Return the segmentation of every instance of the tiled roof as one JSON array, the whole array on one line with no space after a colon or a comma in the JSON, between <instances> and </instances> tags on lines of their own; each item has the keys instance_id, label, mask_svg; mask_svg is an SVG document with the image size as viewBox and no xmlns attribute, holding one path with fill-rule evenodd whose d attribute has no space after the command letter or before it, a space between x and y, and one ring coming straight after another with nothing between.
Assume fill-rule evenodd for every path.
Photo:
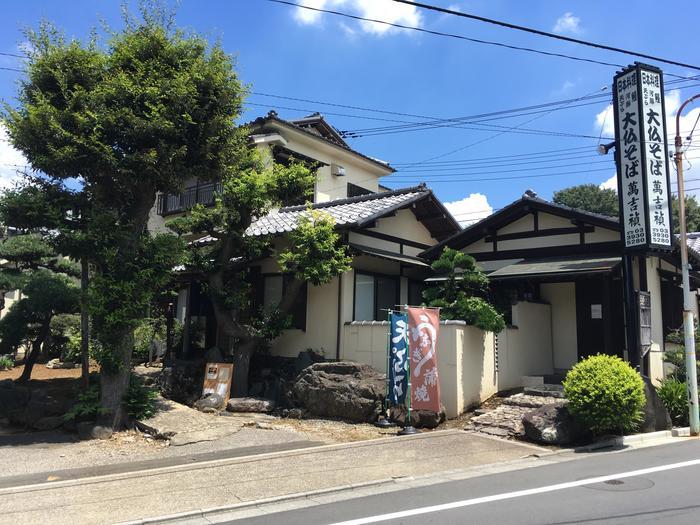
<instances>
[{"instance_id":1,"label":"tiled roof","mask_svg":"<svg viewBox=\"0 0 700 525\"><path fill-rule=\"evenodd\" d=\"M696 257L700 257L700 232L688 232L687 234L686 243L690 251L695 252Z\"/></svg>"},{"instance_id":2,"label":"tiled roof","mask_svg":"<svg viewBox=\"0 0 700 525\"><path fill-rule=\"evenodd\" d=\"M371 221L427 195L430 191L421 186L396 191L379 193L327 202L313 205L311 209L320 209L332 216L338 226L348 226L359 225L364 222ZM300 218L308 215L308 208L304 206L296 206L281 209L257 220L247 229L246 234L252 236L284 233L293 231L296 227Z\"/></svg>"}]
</instances>

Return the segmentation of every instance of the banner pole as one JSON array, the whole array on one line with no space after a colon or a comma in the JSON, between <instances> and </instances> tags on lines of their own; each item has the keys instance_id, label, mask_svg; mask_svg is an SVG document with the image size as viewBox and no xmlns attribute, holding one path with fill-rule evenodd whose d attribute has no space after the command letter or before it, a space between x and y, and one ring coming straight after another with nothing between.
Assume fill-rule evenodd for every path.
<instances>
[{"instance_id":1,"label":"banner pole","mask_svg":"<svg viewBox=\"0 0 700 525\"><path fill-rule=\"evenodd\" d=\"M406 337L407 349L407 359L406 363L407 371L407 394L406 398L407 404L407 414L403 429L398 432L398 436L418 434L418 430L411 425L411 398L412 394L411 383L411 348L409 332L407 323ZM407 315L408 313L408 305L404 305Z\"/></svg>"},{"instance_id":2,"label":"banner pole","mask_svg":"<svg viewBox=\"0 0 700 525\"><path fill-rule=\"evenodd\" d=\"M388 324L387 337L386 384L385 395L383 402L383 418L381 415L374 424L376 427L383 428L387 428L395 425L390 420L389 415L390 371L391 340L391 327L393 310L389 309L387 311L387 320Z\"/></svg>"}]
</instances>

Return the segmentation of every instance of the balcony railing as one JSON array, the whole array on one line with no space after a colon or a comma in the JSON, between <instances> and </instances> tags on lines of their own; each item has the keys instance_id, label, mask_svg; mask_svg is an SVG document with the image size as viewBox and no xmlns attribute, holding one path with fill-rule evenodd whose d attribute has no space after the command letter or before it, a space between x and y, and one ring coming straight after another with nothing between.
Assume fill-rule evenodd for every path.
<instances>
[{"instance_id":1,"label":"balcony railing","mask_svg":"<svg viewBox=\"0 0 700 525\"><path fill-rule=\"evenodd\" d=\"M197 204L201 204L205 206L210 206L214 204L215 194L221 192L222 188L222 182L212 182L210 183L202 183L186 188L182 193L176 194L162 194L158 196L157 207L158 214L162 216L184 212L190 209Z\"/></svg>"}]
</instances>

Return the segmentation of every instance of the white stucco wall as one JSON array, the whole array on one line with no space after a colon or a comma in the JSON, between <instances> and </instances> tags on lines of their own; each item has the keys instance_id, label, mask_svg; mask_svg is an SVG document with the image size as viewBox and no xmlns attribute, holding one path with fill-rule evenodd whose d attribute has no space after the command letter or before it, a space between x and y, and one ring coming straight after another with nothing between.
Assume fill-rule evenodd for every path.
<instances>
[{"instance_id":1,"label":"white stucco wall","mask_svg":"<svg viewBox=\"0 0 700 525\"><path fill-rule=\"evenodd\" d=\"M448 418L454 418L472 406L476 405L497 392L497 380L494 369L494 345L493 334L468 326L462 321L442 321L438 338L437 355L441 397ZM343 336L344 342L341 359L365 363L386 374L388 322L382 320L374 322L356 322L344 326Z\"/></svg>"},{"instance_id":2,"label":"white stucco wall","mask_svg":"<svg viewBox=\"0 0 700 525\"><path fill-rule=\"evenodd\" d=\"M553 353L553 368L563 370L569 369L578 361L575 283L541 283L540 288L540 294L542 299L551 305L551 334Z\"/></svg>"},{"instance_id":3,"label":"white stucco wall","mask_svg":"<svg viewBox=\"0 0 700 525\"><path fill-rule=\"evenodd\" d=\"M551 305L539 303L519 302L513 306L513 328L507 328L498 334L498 390L506 390L523 386L523 376L539 376L553 374L553 367L551 327Z\"/></svg>"},{"instance_id":4,"label":"white stucco wall","mask_svg":"<svg viewBox=\"0 0 700 525\"><path fill-rule=\"evenodd\" d=\"M647 288L651 295L652 333L652 343L649 358L649 366L648 375L653 382L658 384L663 378L664 371L663 360L663 352L664 348L661 291L661 279L657 270L660 266L660 259L657 257L647 257L646 262L647 284Z\"/></svg>"}]
</instances>

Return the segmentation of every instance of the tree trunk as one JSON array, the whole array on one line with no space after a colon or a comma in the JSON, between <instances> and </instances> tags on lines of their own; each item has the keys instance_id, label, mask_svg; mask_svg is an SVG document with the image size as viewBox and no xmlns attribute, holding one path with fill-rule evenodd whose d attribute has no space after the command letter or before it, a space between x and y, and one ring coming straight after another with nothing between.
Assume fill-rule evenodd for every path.
<instances>
[{"instance_id":1,"label":"tree trunk","mask_svg":"<svg viewBox=\"0 0 700 525\"><path fill-rule=\"evenodd\" d=\"M88 301L89 271L87 259L84 256L81 260L81 314L80 323L81 341L80 345L81 363L81 381L83 389L87 390L89 386L89 322Z\"/></svg>"},{"instance_id":2,"label":"tree trunk","mask_svg":"<svg viewBox=\"0 0 700 525\"><path fill-rule=\"evenodd\" d=\"M41 352L42 345L44 342L50 330L50 317L44 321L39 330L37 337L33 340L29 354L25 357L24 368L21 375L17 380L18 383L26 383L30 380L33 367L37 360Z\"/></svg>"},{"instance_id":3,"label":"tree trunk","mask_svg":"<svg viewBox=\"0 0 700 525\"><path fill-rule=\"evenodd\" d=\"M115 429L122 427L126 422L127 416L123 409L123 397L128 387L131 371L131 355L134 343L133 330L126 329L114 339L117 343L112 346L111 351L114 367L103 365L100 373L101 393L101 408L107 412L100 417L100 424Z\"/></svg>"}]
</instances>

